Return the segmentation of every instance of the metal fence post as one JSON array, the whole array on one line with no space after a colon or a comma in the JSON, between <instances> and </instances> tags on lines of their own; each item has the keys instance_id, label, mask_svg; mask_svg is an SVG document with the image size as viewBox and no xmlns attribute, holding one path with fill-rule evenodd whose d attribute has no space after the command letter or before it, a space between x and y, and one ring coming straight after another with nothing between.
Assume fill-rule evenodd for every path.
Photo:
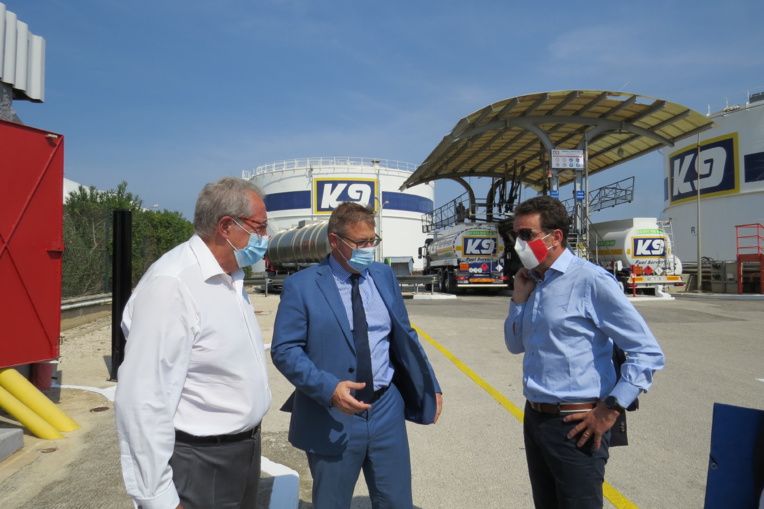
<instances>
[{"instance_id":1,"label":"metal fence post","mask_svg":"<svg viewBox=\"0 0 764 509\"><path fill-rule=\"evenodd\" d=\"M113 238L112 277L112 351L110 381L116 381L118 369L124 358L124 351L126 341L121 327L122 315L125 306L131 294L132 278L132 211L124 209L115 209L113 213Z\"/></svg>"}]
</instances>

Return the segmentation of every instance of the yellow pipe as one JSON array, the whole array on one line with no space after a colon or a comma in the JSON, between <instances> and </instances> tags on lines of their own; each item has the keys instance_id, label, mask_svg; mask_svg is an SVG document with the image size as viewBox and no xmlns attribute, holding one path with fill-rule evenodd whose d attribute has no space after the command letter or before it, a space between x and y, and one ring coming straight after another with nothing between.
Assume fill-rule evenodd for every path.
<instances>
[{"instance_id":1,"label":"yellow pipe","mask_svg":"<svg viewBox=\"0 0 764 509\"><path fill-rule=\"evenodd\" d=\"M11 368L0 369L0 387L4 388L12 395L47 422L60 431L71 431L79 429L79 425L62 411L40 391L17 371Z\"/></svg>"},{"instance_id":2,"label":"yellow pipe","mask_svg":"<svg viewBox=\"0 0 764 509\"><path fill-rule=\"evenodd\" d=\"M51 440L66 438L57 429L31 410L6 390L0 386L0 407L4 408L7 412L27 428L34 434L40 438Z\"/></svg>"}]
</instances>

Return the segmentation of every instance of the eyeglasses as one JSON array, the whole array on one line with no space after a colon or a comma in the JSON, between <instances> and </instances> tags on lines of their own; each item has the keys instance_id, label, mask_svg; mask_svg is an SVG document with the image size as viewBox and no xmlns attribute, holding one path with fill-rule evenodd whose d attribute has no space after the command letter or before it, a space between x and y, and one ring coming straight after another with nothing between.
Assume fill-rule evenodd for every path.
<instances>
[{"instance_id":1,"label":"eyeglasses","mask_svg":"<svg viewBox=\"0 0 764 509\"><path fill-rule=\"evenodd\" d=\"M251 223L255 225L254 232L260 235L266 234L267 232L268 222L259 222L252 219L239 216L238 219L239 219L247 223Z\"/></svg>"},{"instance_id":2,"label":"eyeglasses","mask_svg":"<svg viewBox=\"0 0 764 509\"><path fill-rule=\"evenodd\" d=\"M545 232L552 231L552 229L544 228L526 228L515 231L516 237L517 237L526 242L530 241L533 237L533 231L543 231Z\"/></svg>"},{"instance_id":3,"label":"eyeglasses","mask_svg":"<svg viewBox=\"0 0 764 509\"><path fill-rule=\"evenodd\" d=\"M380 244L382 240L379 236L375 235L375 239L354 240L338 235L336 235L340 238L350 247L354 247L358 249L362 248L371 247L376 247Z\"/></svg>"}]
</instances>

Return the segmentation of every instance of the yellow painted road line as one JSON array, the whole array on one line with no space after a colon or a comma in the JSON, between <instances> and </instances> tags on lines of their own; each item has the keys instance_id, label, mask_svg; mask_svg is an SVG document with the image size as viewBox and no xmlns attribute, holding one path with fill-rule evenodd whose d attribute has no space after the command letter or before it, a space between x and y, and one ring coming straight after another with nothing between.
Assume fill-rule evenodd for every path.
<instances>
[{"instance_id":1,"label":"yellow painted road line","mask_svg":"<svg viewBox=\"0 0 764 509\"><path fill-rule=\"evenodd\" d=\"M439 351L462 371L479 386L482 388L506 409L516 418L523 423L524 412L510 401L502 394L478 375L448 350L415 325L411 325L419 335ZM622 494L607 482L603 482L603 495L618 509L638 509L636 505L629 500Z\"/></svg>"}]
</instances>

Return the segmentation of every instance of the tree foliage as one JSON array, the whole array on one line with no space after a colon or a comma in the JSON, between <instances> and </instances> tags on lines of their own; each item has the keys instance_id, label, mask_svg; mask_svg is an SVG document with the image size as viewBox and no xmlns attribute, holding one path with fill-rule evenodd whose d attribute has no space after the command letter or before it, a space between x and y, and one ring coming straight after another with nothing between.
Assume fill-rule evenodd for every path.
<instances>
[{"instance_id":1,"label":"tree foliage","mask_svg":"<svg viewBox=\"0 0 764 509\"><path fill-rule=\"evenodd\" d=\"M122 181L114 190L99 191L92 187L79 187L77 191L70 194L64 205L64 239L66 248L63 260L63 297L70 297L111 292L112 218L114 210L123 209L130 210L132 218L132 277L134 285L153 262L170 249L189 238L193 233L193 224L176 211L157 211L145 209L140 198L127 190L127 182Z\"/></svg>"}]
</instances>

